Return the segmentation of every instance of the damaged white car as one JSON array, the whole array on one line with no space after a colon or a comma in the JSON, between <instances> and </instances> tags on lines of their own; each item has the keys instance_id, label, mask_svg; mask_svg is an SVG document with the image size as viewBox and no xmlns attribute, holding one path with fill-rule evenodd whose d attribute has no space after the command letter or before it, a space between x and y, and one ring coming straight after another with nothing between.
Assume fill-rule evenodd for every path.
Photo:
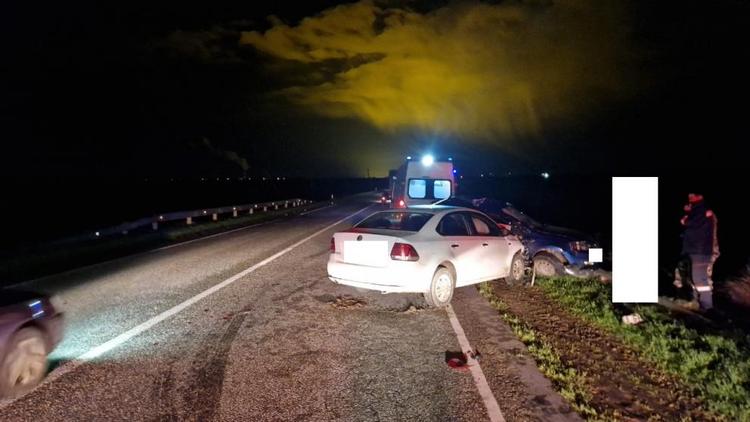
<instances>
[{"instance_id":1,"label":"damaged white car","mask_svg":"<svg viewBox=\"0 0 750 422\"><path fill-rule=\"evenodd\" d=\"M417 206L401 210L384 211L373 214L349 230L335 233L331 240L330 253L327 269L330 280L335 283L387 293L423 293L429 306L445 306L450 303L455 288L509 276L514 269L523 272L522 244L517 238L503 231L487 216L475 210L449 206L436 205L432 206Z\"/></svg>"}]
</instances>

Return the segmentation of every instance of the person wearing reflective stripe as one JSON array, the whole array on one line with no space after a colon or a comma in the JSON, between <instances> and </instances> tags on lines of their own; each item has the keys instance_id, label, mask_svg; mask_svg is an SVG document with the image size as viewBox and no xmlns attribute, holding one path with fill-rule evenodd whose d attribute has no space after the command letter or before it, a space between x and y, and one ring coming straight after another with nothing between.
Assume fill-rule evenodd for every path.
<instances>
[{"instance_id":1,"label":"person wearing reflective stripe","mask_svg":"<svg viewBox=\"0 0 750 422\"><path fill-rule=\"evenodd\" d=\"M696 294L701 309L706 311L713 308L713 299L712 295L713 285L711 278L713 265L719 254L717 231L717 219L713 211L706 207L702 194L690 193L688 197L688 203L684 208L686 215L681 219L681 223L684 227L682 253L689 257L691 266L692 286Z\"/></svg>"}]
</instances>

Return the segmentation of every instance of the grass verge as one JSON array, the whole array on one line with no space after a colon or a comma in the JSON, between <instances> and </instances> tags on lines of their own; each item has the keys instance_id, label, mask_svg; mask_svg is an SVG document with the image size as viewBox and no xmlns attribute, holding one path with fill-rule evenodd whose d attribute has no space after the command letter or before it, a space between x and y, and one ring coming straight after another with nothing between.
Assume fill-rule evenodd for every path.
<instances>
[{"instance_id":1,"label":"grass verge","mask_svg":"<svg viewBox=\"0 0 750 422\"><path fill-rule=\"evenodd\" d=\"M588 420L603 420L596 410L589 403L591 396L585 385L585 374L579 373L575 368L565 365L552 347L539 335L518 317L509 313L507 307L492 291L490 284L486 282L479 285L479 291L500 314L503 320L507 322L520 341L526 345L529 352L535 360L542 373L548 378L576 412Z\"/></svg>"},{"instance_id":2,"label":"grass verge","mask_svg":"<svg viewBox=\"0 0 750 422\"><path fill-rule=\"evenodd\" d=\"M615 308L611 300L611 286L602 284L595 280L584 280L572 278L554 278L550 279L538 279L538 285L547 296L569 309L571 313L621 338L625 343L642 352L643 357L660 368L681 378L706 405L709 411L728 420L750 421L750 336L741 330L734 328L720 328L714 325L675 317L661 306L642 304L629 306L625 312L638 312L646 321L634 327L620 323L623 310Z\"/></svg>"}]
</instances>

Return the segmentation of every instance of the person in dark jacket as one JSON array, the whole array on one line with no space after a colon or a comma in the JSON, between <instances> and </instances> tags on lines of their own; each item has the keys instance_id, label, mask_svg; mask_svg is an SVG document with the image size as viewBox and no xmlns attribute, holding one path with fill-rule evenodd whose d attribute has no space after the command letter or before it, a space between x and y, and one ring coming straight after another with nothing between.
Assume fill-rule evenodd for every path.
<instances>
[{"instance_id":1,"label":"person in dark jacket","mask_svg":"<svg viewBox=\"0 0 750 422\"><path fill-rule=\"evenodd\" d=\"M719 254L717 231L717 217L705 204L702 194L690 193L688 197L688 203L684 208L686 214L681 218L681 223L684 228L682 247L682 254L689 259L692 288L697 297L701 309L706 311L713 308L713 300L712 295L713 283L711 279L713 265ZM677 270L675 284L678 288L682 287L682 281Z\"/></svg>"}]
</instances>

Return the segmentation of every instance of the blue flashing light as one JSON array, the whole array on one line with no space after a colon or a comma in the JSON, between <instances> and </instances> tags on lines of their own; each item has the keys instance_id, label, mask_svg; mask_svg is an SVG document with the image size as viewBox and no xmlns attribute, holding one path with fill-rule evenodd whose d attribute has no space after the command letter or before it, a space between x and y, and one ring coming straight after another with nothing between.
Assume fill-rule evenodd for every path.
<instances>
[{"instance_id":1,"label":"blue flashing light","mask_svg":"<svg viewBox=\"0 0 750 422\"><path fill-rule=\"evenodd\" d=\"M28 306L30 310L32 313L32 318L37 318L43 315L44 315L44 311L43 306L40 300L36 300L36 301L29 303Z\"/></svg>"}]
</instances>

